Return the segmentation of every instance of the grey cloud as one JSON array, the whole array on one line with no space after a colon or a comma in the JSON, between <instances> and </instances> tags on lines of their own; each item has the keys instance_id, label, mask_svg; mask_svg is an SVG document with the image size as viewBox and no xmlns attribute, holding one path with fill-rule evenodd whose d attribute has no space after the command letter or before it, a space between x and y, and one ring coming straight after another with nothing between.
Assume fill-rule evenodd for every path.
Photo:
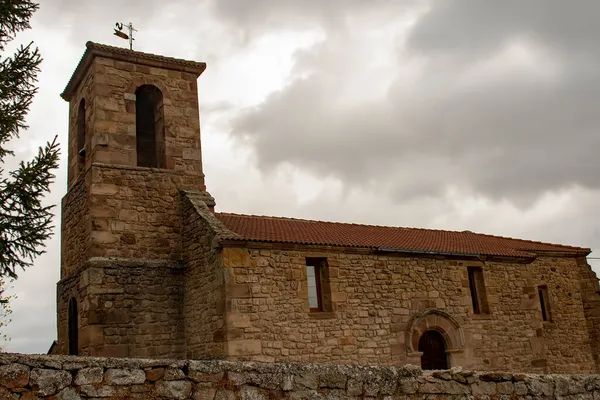
<instances>
[{"instance_id":1,"label":"grey cloud","mask_svg":"<svg viewBox=\"0 0 600 400\"><path fill-rule=\"evenodd\" d=\"M503 2L441 1L432 3L432 8L414 26L405 47L399 49L398 66L412 62L420 64L419 72L408 77L399 72L386 95L375 100L346 102L343 96L345 85L353 85L353 75L347 71L349 63L340 48L354 46L360 50L353 36L334 33L308 51L297 54L296 68L314 71L308 78L294 80L291 84L235 120L232 125L232 134L253 145L261 168L267 170L280 163L291 162L301 168L308 168L320 175L335 175L351 186L374 184L403 199L412 196L439 196L451 186L497 198L505 198L525 207L545 192L578 185L591 188L600 188L596 171L600 168L600 159L595 155L600 139L596 129L600 124L600 49L593 41L600 33L600 25L591 24L600 7L591 1L573 7L563 2ZM534 50L534 63L542 56L549 60L549 65L536 65L539 71L506 67L491 75L481 64L506 52L509 44L521 43ZM474 77L477 68L488 74L483 78ZM383 77L372 74L369 78L375 81ZM360 69L362 65L354 63L351 68Z\"/></svg>"},{"instance_id":2,"label":"grey cloud","mask_svg":"<svg viewBox=\"0 0 600 400\"><path fill-rule=\"evenodd\" d=\"M574 3L569 4L560 0L533 0L529 1L509 0L499 2L488 0L484 1L472 0L437 0L432 2L430 10L415 28L410 36L409 43L412 48L428 53L438 51L451 52L488 53L497 50L508 39L530 36L535 39L568 52L577 51L588 52L595 47L598 30L597 22L600 17L600 3L591 1Z\"/></svg>"},{"instance_id":3,"label":"grey cloud","mask_svg":"<svg viewBox=\"0 0 600 400\"><path fill-rule=\"evenodd\" d=\"M421 4L423 0L373 0L369 1L359 0L331 0L327 1L315 0L280 0L276 1L268 0L243 1L237 0L215 0L213 4L216 16L228 22L235 28L244 31L250 35L267 31L282 29L318 29L323 28L334 29L349 28L347 19L349 15L361 15L366 18L376 19L386 14L404 12L417 4Z\"/></svg>"}]
</instances>

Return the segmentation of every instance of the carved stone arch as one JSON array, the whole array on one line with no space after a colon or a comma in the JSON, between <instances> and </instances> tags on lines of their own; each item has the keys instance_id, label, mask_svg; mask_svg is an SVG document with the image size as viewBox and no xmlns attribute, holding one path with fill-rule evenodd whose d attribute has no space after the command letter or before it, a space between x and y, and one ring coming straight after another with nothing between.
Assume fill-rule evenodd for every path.
<instances>
[{"instance_id":1,"label":"carved stone arch","mask_svg":"<svg viewBox=\"0 0 600 400\"><path fill-rule=\"evenodd\" d=\"M149 85L157 87L162 93L165 98L168 98L170 93L169 87L164 84L163 80L159 78L155 78L149 74L144 76L133 80L128 83L126 87L125 92L135 96L136 91L142 86Z\"/></svg>"},{"instance_id":2,"label":"carved stone arch","mask_svg":"<svg viewBox=\"0 0 600 400\"><path fill-rule=\"evenodd\" d=\"M406 348L409 358L412 358L415 363L419 360L422 354L418 351L419 340L424 333L432 330L440 333L444 339L451 366L460 365L464 362L462 355L465 347L465 342L463 330L455 319L451 315L444 311L435 309L430 309L414 316L409 323L405 338Z\"/></svg>"}]
</instances>

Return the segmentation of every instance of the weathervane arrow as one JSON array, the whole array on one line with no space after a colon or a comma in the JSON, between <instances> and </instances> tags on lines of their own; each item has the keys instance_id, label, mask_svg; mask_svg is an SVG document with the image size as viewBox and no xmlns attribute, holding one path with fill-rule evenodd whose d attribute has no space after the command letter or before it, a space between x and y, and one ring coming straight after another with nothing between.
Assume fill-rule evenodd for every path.
<instances>
[{"instance_id":1,"label":"weathervane arrow","mask_svg":"<svg viewBox=\"0 0 600 400\"><path fill-rule=\"evenodd\" d=\"M129 46L131 51L134 38L133 37L133 32L138 30L133 28L133 26L131 22L126 25L122 23L116 22L116 27L113 34L116 36L129 41ZM122 30L124 26L128 29L128 34L122 31Z\"/></svg>"}]
</instances>

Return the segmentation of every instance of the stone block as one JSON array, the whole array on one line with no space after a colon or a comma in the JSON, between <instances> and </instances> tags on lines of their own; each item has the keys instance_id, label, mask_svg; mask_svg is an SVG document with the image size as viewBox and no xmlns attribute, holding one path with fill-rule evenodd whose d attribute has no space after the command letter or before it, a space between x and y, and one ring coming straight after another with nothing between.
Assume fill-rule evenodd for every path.
<instances>
[{"instance_id":1,"label":"stone block","mask_svg":"<svg viewBox=\"0 0 600 400\"><path fill-rule=\"evenodd\" d=\"M19 388L27 386L30 376L29 369L27 366L20 364L14 363L12 364L4 365L0 366L0 385L9 388Z\"/></svg>"},{"instance_id":2,"label":"stone block","mask_svg":"<svg viewBox=\"0 0 600 400\"><path fill-rule=\"evenodd\" d=\"M80 388L80 392L86 396L93 398L106 398L111 397L115 395L115 387L107 385L82 385Z\"/></svg>"},{"instance_id":3,"label":"stone block","mask_svg":"<svg viewBox=\"0 0 600 400\"><path fill-rule=\"evenodd\" d=\"M90 235L91 238L96 244L101 245L113 244L119 242L120 237L118 234L114 234L110 232L104 231L92 231Z\"/></svg>"},{"instance_id":4,"label":"stone block","mask_svg":"<svg viewBox=\"0 0 600 400\"><path fill-rule=\"evenodd\" d=\"M113 196L119 193L120 189L118 185L105 183L94 183L90 185L90 195L100 195Z\"/></svg>"},{"instance_id":5,"label":"stone block","mask_svg":"<svg viewBox=\"0 0 600 400\"><path fill-rule=\"evenodd\" d=\"M228 295L233 298L247 298L251 297L251 285L245 284L228 284L226 288Z\"/></svg>"},{"instance_id":6,"label":"stone block","mask_svg":"<svg viewBox=\"0 0 600 400\"><path fill-rule=\"evenodd\" d=\"M261 340L253 339L237 339L235 340L231 340L227 342L228 350L228 354L232 356L252 355L256 355L261 354L262 350L262 345Z\"/></svg>"},{"instance_id":7,"label":"stone block","mask_svg":"<svg viewBox=\"0 0 600 400\"><path fill-rule=\"evenodd\" d=\"M114 98L110 97L100 96L96 96L95 103L98 110L116 111L120 111L120 106L118 100Z\"/></svg>"},{"instance_id":8,"label":"stone block","mask_svg":"<svg viewBox=\"0 0 600 400\"><path fill-rule=\"evenodd\" d=\"M268 400L269 398L259 389L255 387L245 385L245 386L242 387L241 394L241 398L244 400Z\"/></svg>"},{"instance_id":9,"label":"stone block","mask_svg":"<svg viewBox=\"0 0 600 400\"><path fill-rule=\"evenodd\" d=\"M103 367L93 367L91 368L84 368L79 370L75 378L75 385L81 386L82 385L98 384L102 382L104 374Z\"/></svg>"},{"instance_id":10,"label":"stone block","mask_svg":"<svg viewBox=\"0 0 600 400\"><path fill-rule=\"evenodd\" d=\"M363 391L363 382L355 379L348 379L347 385L347 389L346 390L348 395L353 396L358 396L362 395Z\"/></svg>"},{"instance_id":11,"label":"stone block","mask_svg":"<svg viewBox=\"0 0 600 400\"><path fill-rule=\"evenodd\" d=\"M71 387L67 387L59 392L56 397L56 400L81 400L81 396L79 394L75 389Z\"/></svg>"},{"instance_id":12,"label":"stone block","mask_svg":"<svg viewBox=\"0 0 600 400\"><path fill-rule=\"evenodd\" d=\"M319 381L319 387L334 388L338 388L342 389L346 387L347 376L340 372L331 371L327 371L326 373L321 374Z\"/></svg>"},{"instance_id":13,"label":"stone block","mask_svg":"<svg viewBox=\"0 0 600 400\"><path fill-rule=\"evenodd\" d=\"M162 378L166 381L177 380L181 380L185 379L186 376L182 370L178 368L174 368L170 367L165 371L164 378Z\"/></svg>"},{"instance_id":14,"label":"stone block","mask_svg":"<svg viewBox=\"0 0 600 400\"><path fill-rule=\"evenodd\" d=\"M107 384L112 385L126 385L143 384L146 378L146 374L142 370L136 369L108 369L105 374L105 379Z\"/></svg>"},{"instance_id":15,"label":"stone block","mask_svg":"<svg viewBox=\"0 0 600 400\"><path fill-rule=\"evenodd\" d=\"M104 344L104 335L102 326L91 325L90 326L86 326L80 329L79 334L79 338L81 347L100 345Z\"/></svg>"},{"instance_id":16,"label":"stone block","mask_svg":"<svg viewBox=\"0 0 600 400\"><path fill-rule=\"evenodd\" d=\"M224 264L227 267L250 267L250 257L247 249L243 248L224 248L222 252L223 256Z\"/></svg>"},{"instance_id":17,"label":"stone block","mask_svg":"<svg viewBox=\"0 0 600 400\"><path fill-rule=\"evenodd\" d=\"M152 368L145 371L146 375L146 379L151 382L154 382L160 380L164 376L165 372L165 368L159 367L157 368Z\"/></svg>"},{"instance_id":18,"label":"stone block","mask_svg":"<svg viewBox=\"0 0 600 400\"><path fill-rule=\"evenodd\" d=\"M53 395L68 386L72 383L72 375L67 371L34 368L30 374L29 384L38 395L47 396Z\"/></svg>"},{"instance_id":19,"label":"stone block","mask_svg":"<svg viewBox=\"0 0 600 400\"><path fill-rule=\"evenodd\" d=\"M493 382L489 382L481 381L476 383L471 386L472 390L472 394L475 396L480 396L485 395L490 396L495 394L496 392L496 384Z\"/></svg>"},{"instance_id":20,"label":"stone block","mask_svg":"<svg viewBox=\"0 0 600 400\"><path fill-rule=\"evenodd\" d=\"M196 388L192 397L193 400L215 400L216 390L215 388L200 387L196 387Z\"/></svg>"},{"instance_id":21,"label":"stone block","mask_svg":"<svg viewBox=\"0 0 600 400\"><path fill-rule=\"evenodd\" d=\"M183 159L186 160L201 160L201 154L200 149L188 148L184 148L182 154Z\"/></svg>"},{"instance_id":22,"label":"stone block","mask_svg":"<svg viewBox=\"0 0 600 400\"><path fill-rule=\"evenodd\" d=\"M235 400L236 398L235 394L233 391L229 390L218 390L215 396L215 400Z\"/></svg>"},{"instance_id":23,"label":"stone block","mask_svg":"<svg viewBox=\"0 0 600 400\"><path fill-rule=\"evenodd\" d=\"M159 396L169 399L174 399L181 400L188 399L192 392L192 386L191 382L186 381L182 380L175 380L173 381L160 381L156 383L155 389L155 393Z\"/></svg>"}]
</instances>

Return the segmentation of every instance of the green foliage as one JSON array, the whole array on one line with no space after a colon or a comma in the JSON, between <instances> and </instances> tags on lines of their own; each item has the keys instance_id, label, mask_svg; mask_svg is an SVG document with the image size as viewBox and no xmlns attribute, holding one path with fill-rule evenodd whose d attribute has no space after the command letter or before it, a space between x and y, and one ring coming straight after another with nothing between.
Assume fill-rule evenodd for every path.
<instances>
[{"instance_id":1,"label":"green foliage","mask_svg":"<svg viewBox=\"0 0 600 400\"><path fill-rule=\"evenodd\" d=\"M4 351L1 342L6 342L10 341L10 337L4 332L4 328L11 322L10 315L12 314L12 310L10 306L10 302L16 298L16 295L9 296L4 296L0 301L0 352ZM5 280L0 278L0 293L3 293L5 290ZM12 284L13 280L9 280L8 283Z\"/></svg>"},{"instance_id":2,"label":"green foliage","mask_svg":"<svg viewBox=\"0 0 600 400\"><path fill-rule=\"evenodd\" d=\"M17 278L17 271L31 266L35 257L43 253L44 242L52 235L52 206L43 206L42 201L55 177L53 171L58 167L59 155L59 148L56 136L53 141L46 144L31 161L21 162L17 169L9 172L0 166L0 277ZM0 0L0 163L4 163L6 157L14 153L6 148L7 142L20 136L27 128L25 120L32 101L37 91L37 76L42 59L37 48L33 48L33 43L20 47L9 57L4 56L7 43L13 40L18 32L30 28L29 20L38 8L38 4L28 0ZM0 299L5 290L0 286Z\"/></svg>"}]
</instances>

